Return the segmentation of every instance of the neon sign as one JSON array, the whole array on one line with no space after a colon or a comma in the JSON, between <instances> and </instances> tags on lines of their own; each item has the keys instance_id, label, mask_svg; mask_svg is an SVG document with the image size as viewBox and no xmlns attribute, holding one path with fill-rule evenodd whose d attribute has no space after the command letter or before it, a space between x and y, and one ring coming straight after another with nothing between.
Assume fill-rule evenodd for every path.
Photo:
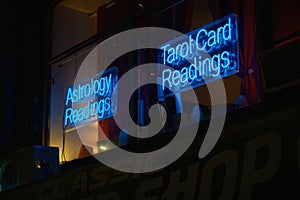
<instances>
[{"instance_id":1,"label":"neon sign","mask_svg":"<svg viewBox=\"0 0 300 200\"><path fill-rule=\"evenodd\" d=\"M229 76L238 72L239 71L238 44L238 36L237 17L234 13L229 15L197 29L187 34L185 38L179 37L160 46L161 52L159 55L159 63L172 67L174 70L158 68L158 84L159 98L161 99L173 95L168 88L172 88L175 92L182 92L186 90L188 84L194 88L216 80L222 78Z\"/></svg>"},{"instance_id":2,"label":"neon sign","mask_svg":"<svg viewBox=\"0 0 300 200\"><path fill-rule=\"evenodd\" d=\"M66 94L65 103L64 122L64 126L66 129L75 125L75 124L79 125L94 122L97 120L102 120L110 117L116 114L117 108L111 106L116 104L111 102L116 102L116 93L112 97L114 87L115 87L118 80L118 71L116 67L112 67L89 78L68 88Z\"/></svg>"}]
</instances>

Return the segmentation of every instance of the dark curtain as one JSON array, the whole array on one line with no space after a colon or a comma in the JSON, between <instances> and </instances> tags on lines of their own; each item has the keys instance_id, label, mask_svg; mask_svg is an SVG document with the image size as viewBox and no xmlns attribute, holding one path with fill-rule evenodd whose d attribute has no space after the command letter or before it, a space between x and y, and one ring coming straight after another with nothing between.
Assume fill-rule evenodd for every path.
<instances>
[{"instance_id":1,"label":"dark curtain","mask_svg":"<svg viewBox=\"0 0 300 200\"><path fill-rule=\"evenodd\" d=\"M217 19L228 14L233 13L237 14L238 18L239 33L240 67L240 71L238 75L241 77L241 95L245 95L244 96L247 102L243 102L246 104L253 104L258 103L260 99L259 94L259 66L257 56L256 31L254 0L241 1L239 0L230 0L226 1L220 0L209 0L213 18Z\"/></svg>"},{"instance_id":2,"label":"dark curtain","mask_svg":"<svg viewBox=\"0 0 300 200\"><path fill-rule=\"evenodd\" d=\"M169 1L169 5L165 5L164 10L157 10L154 12L127 22L128 23L122 28L126 29L137 27L151 26L169 28L185 33L190 31L193 6L194 0L187 0L181 1L179 0ZM153 1L147 1L143 0L139 1L129 1L130 5L127 1L120 0L116 0L114 4L110 4L99 7L98 12L98 32L106 31L113 28L125 19L130 16L141 12L156 5L160 5L160 3ZM131 59L125 59L124 57L120 57L114 64L119 67L119 77L129 69L123 66L129 66L133 67L147 63L151 63L156 62L156 56L152 52L140 50L131 54ZM151 87L142 87L139 94L134 96L133 108L132 109L134 113L132 117L137 121L138 116L138 112L137 103L140 98L144 101L144 116L142 124L146 124L150 121L148 113L148 109L155 100L157 91ZM103 129L109 139L117 142L120 131L119 127L114 122L113 118L109 118L101 121L99 124ZM141 70L141 79L146 78L149 73L147 70ZM128 106L120 108L123 109L128 109ZM118 110L118 112L125 112L125 110ZM121 32L123 30L117 30Z\"/></svg>"},{"instance_id":3,"label":"dark curtain","mask_svg":"<svg viewBox=\"0 0 300 200\"><path fill-rule=\"evenodd\" d=\"M162 10L156 10L145 17L140 17L135 20L135 27L160 27L172 29L184 33L190 32L190 29L192 18L194 0L174 0L168 3ZM143 109L143 118L142 122L137 122L142 125L146 125L150 122L149 113L149 109L153 104L157 102L157 93L156 86L151 86L147 85L140 88L140 93L134 97L136 97L135 114L136 112L136 122L138 117L138 112ZM157 63L157 51L153 50L138 50L134 58L136 64L135 66L141 65L147 63ZM155 1L147 1L137 1L144 5L144 7L142 10L140 6L135 6L136 13L141 12L145 9L157 6L157 5L161 4ZM141 69L141 79L147 79L150 73L147 69ZM137 108L137 103L139 99L143 100L144 106L143 108ZM138 5L138 3L135 4Z\"/></svg>"}]
</instances>

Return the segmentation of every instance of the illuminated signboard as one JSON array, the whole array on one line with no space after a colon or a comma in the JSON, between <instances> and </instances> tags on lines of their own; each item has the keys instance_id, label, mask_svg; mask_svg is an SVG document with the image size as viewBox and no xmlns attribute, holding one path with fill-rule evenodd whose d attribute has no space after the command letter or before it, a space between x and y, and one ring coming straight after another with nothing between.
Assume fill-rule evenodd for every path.
<instances>
[{"instance_id":1,"label":"illuminated signboard","mask_svg":"<svg viewBox=\"0 0 300 200\"><path fill-rule=\"evenodd\" d=\"M89 78L68 88L66 92L65 104L64 121L64 128L67 129L72 127L76 125L82 125L105 119L115 115L118 107L111 105L116 105L116 103L112 103L118 99L116 97L117 93L112 94L118 80L118 71L116 67L112 67Z\"/></svg>"},{"instance_id":2,"label":"illuminated signboard","mask_svg":"<svg viewBox=\"0 0 300 200\"><path fill-rule=\"evenodd\" d=\"M237 17L235 14L231 14L188 33L187 32L187 37L180 37L163 44L159 47L162 51L159 55L159 63L172 67L175 70L165 69L158 66L158 88L159 98L163 99L174 94L167 88L171 88L176 92L182 92L188 89L187 85L191 85L194 88L216 80L220 78L229 76L238 72L239 70L238 45L238 36Z\"/></svg>"}]
</instances>

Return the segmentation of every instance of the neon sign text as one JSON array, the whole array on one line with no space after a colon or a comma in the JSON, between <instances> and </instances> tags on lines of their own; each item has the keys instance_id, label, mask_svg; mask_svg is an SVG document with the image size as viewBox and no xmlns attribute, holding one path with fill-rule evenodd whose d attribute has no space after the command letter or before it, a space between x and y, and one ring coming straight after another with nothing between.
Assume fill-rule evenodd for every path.
<instances>
[{"instance_id":1,"label":"neon sign text","mask_svg":"<svg viewBox=\"0 0 300 200\"><path fill-rule=\"evenodd\" d=\"M159 56L159 62L165 65L171 66L174 70L158 68L160 76L158 79L162 89L159 89L159 97L162 98L172 95L168 88L173 87L174 91L182 92L186 90L187 83L193 87L197 87L209 82L213 81L221 77L225 77L233 74L239 71L238 49L237 18L235 14L231 14L193 31L187 34L188 37L184 38L177 38L162 45L160 47L162 53Z\"/></svg>"},{"instance_id":2,"label":"neon sign text","mask_svg":"<svg viewBox=\"0 0 300 200\"><path fill-rule=\"evenodd\" d=\"M78 124L84 124L88 122L92 122L96 120L102 120L112 116L116 113L116 108L111 107L112 101L116 101L116 96L112 96L113 90L117 82L118 76L117 68L113 67L92 77L70 87L67 90L65 102L64 127L73 126L77 123Z\"/></svg>"},{"instance_id":3,"label":"neon sign text","mask_svg":"<svg viewBox=\"0 0 300 200\"><path fill-rule=\"evenodd\" d=\"M111 82L112 74L109 74L109 76L106 76L99 79L100 80L94 79L92 78L90 82L84 85L78 84L77 89L72 88L68 88L67 96L65 104L67 106L71 101L71 103L75 103L79 101L92 96L96 96L97 94L102 95L109 93L109 91L111 87Z\"/></svg>"}]
</instances>

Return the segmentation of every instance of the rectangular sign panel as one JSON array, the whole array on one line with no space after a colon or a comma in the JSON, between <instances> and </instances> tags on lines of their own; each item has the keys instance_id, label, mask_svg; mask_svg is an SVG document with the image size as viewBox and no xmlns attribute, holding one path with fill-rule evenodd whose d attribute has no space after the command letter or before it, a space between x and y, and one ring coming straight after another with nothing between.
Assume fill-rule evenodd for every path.
<instances>
[{"instance_id":1,"label":"rectangular sign panel","mask_svg":"<svg viewBox=\"0 0 300 200\"><path fill-rule=\"evenodd\" d=\"M117 106L111 106L117 104L111 102L116 102L117 98L117 93L112 94L115 86L116 86L118 79L118 70L115 66L104 71L99 73L94 76L75 84L67 89L65 101L64 124L64 130L74 127L76 123L76 125L83 125L87 124L92 123L98 120L103 120L110 117L114 116L117 111Z\"/></svg>"},{"instance_id":2,"label":"rectangular sign panel","mask_svg":"<svg viewBox=\"0 0 300 200\"><path fill-rule=\"evenodd\" d=\"M160 46L161 52L159 55L159 63L173 68L174 70L158 67L158 95L161 100L174 94L169 89L179 93L188 90L188 84L194 88L216 80L222 78L229 76L238 72L239 68L238 39L238 34L237 17L234 13L224 17L188 33L183 37L179 37Z\"/></svg>"}]
</instances>

